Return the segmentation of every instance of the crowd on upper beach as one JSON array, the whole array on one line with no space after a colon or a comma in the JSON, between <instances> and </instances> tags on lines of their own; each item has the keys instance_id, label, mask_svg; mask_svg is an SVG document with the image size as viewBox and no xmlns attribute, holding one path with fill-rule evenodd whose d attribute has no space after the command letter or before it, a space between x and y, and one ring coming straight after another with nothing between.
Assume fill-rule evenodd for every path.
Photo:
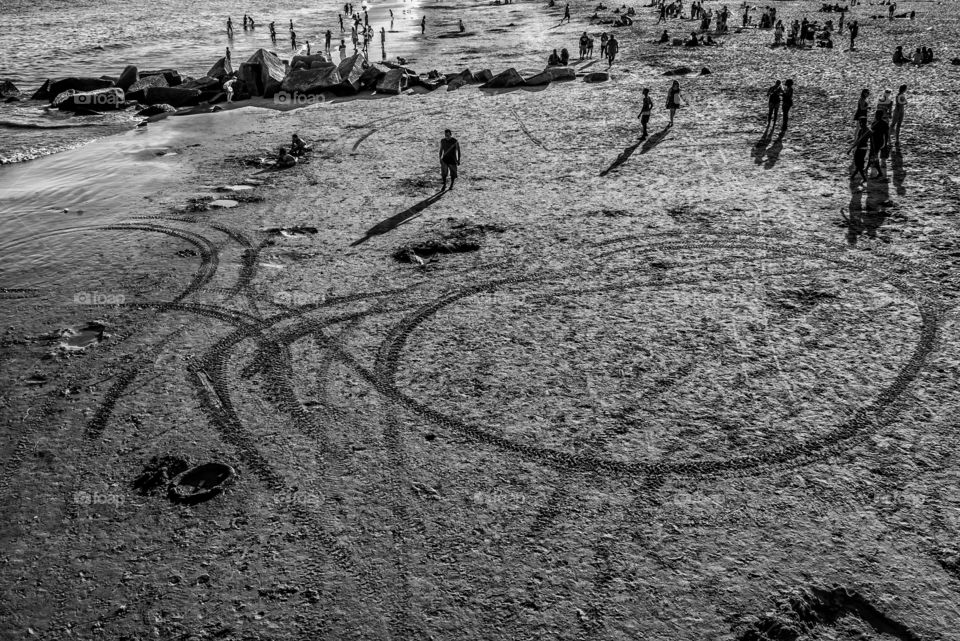
<instances>
[{"instance_id":1,"label":"crowd on upper beach","mask_svg":"<svg viewBox=\"0 0 960 641\"><path fill-rule=\"evenodd\" d=\"M736 8L740 24L734 28L736 34L751 29L772 31L771 47L819 48L834 49L834 38L845 33L849 40L848 52L855 52L861 25L858 19L846 19L859 1L851 0L847 5L823 3L819 12L837 15L837 19L817 20L807 16L795 16L786 23L776 6L751 6L746 1ZM868 180L871 169L876 168L876 178L885 179L884 165L893 144L898 145L907 103L907 85L902 85L895 97L888 87L875 107L873 120L869 118L869 88L863 88L853 116L855 134L847 153L853 154L852 179ZM716 10L704 7L702 0L694 0L688 5L682 0L654 0L643 6L654 25L688 22L695 23L688 38L671 38L666 28L654 43L671 46L723 46L725 37L731 37L732 10L725 4ZM600 2L584 20L592 25L609 25L610 31L599 32L599 55L606 59L608 69L614 66L621 44L612 29L630 26L642 18L638 10L625 4L611 8ZM793 79L777 80L766 91L766 125L761 142L771 136L780 123L780 138L786 134L795 100ZM367 6L358 7L346 2L337 18L341 35L346 33L348 22L354 53L366 51L376 32L370 24ZM669 117L667 128L674 126L678 110L689 104L683 95L679 80L672 80L662 104ZM934 60L933 50L923 45L912 55L904 54L902 45L893 52L893 63L926 64ZM646 139L655 104L649 88L643 88L640 113L641 141ZM597 34L584 30L578 38L579 60L590 59L594 54ZM888 20L916 18L916 12L898 13L895 1L887 0L874 6L886 6L885 16ZM547 66L569 66L571 58L567 48L554 49L547 59ZM571 23L574 18L569 4L564 4L559 24ZM283 149L277 166L293 166L294 158ZM324 35L324 53L331 53L333 31L328 29ZM291 48L297 49L297 38L292 19L289 24ZM292 150L304 154L303 142L295 137ZM341 61L345 58L346 40L343 36L338 47ZM245 14L243 29L254 29L254 20ZM386 29L381 27L379 32L385 58ZM548 0L546 8L560 10L556 0ZM422 35L426 30L426 15L418 21ZM275 22L269 24L271 39L276 40ZM227 19L228 37L233 35L232 19ZM389 10L391 32L394 25L394 14ZM463 20L457 22L460 33L465 31ZM510 0L495 0L496 5Z\"/></svg>"}]
</instances>

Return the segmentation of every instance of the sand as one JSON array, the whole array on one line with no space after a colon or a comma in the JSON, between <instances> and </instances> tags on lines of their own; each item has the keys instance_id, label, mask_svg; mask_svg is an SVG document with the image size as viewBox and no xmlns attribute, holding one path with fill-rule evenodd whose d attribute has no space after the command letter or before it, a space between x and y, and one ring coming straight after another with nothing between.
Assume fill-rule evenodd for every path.
<instances>
[{"instance_id":1,"label":"sand","mask_svg":"<svg viewBox=\"0 0 960 641\"><path fill-rule=\"evenodd\" d=\"M944 59L916 70L887 63L895 42L957 41L958 21L944 4L900 2L918 21L869 21L886 8L862 5L859 51L771 51L772 32L730 34L721 48L692 50L640 45L658 33L650 9L640 9L634 28L618 30L623 50L608 83L567 82L541 89L486 93L474 88L318 105L283 113L241 108L222 115L243 131L178 149L184 181L133 202L127 217L93 233L64 261L77 271L33 289L26 277L4 296L2 461L4 637L123 639L743 639L779 620L812 638L955 639L960 621L960 502L955 427L960 356L955 302L958 290L957 182L953 169L956 70ZM563 9L520 3L430 11L483 36L434 40L413 68L538 71L553 47L573 48L591 7L574 3L574 22L554 29ZM901 84L911 85L909 109L889 182L872 181L861 191L847 180L850 121L859 88ZM232 464L239 477L221 496L193 507L174 505L161 493L139 495L131 485L153 456ZM789 76L798 83L791 129L760 148L766 85ZM294 131L316 146L308 161L291 170L263 173L245 163L287 142ZM452 192L438 193L437 143L448 126L464 148L461 176ZM713 73L680 79L689 105L665 131L663 71L681 64ZM67 354L46 335L96 319L106 326L102 342ZM655 93L650 140L638 142L639 89ZM77 305L77 292L124 296L123 305ZM815 605L802 630L789 610L791 597ZM777 2L788 18L820 3ZM235 208L207 208L217 198L238 201Z\"/></svg>"}]
</instances>

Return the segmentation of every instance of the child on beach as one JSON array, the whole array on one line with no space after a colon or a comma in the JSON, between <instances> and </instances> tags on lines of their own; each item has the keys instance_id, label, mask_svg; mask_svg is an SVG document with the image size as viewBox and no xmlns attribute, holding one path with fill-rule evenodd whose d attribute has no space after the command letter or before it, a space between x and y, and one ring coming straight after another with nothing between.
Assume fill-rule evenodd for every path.
<instances>
[{"instance_id":1,"label":"child on beach","mask_svg":"<svg viewBox=\"0 0 960 641\"><path fill-rule=\"evenodd\" d=\"M233 99L234 91L233 87L236 82L236 78L230 78L222 84L223 88L226 93L226 97L227 103L232 103Z\"/></svg>"},{"instance_id":2,"label":"child on beach","mask_svg":"<svg viewBox=\"0 0 960 641\"><path fill-rule=\"evenodd\" d=\"M674 119L676 111L681 105L681 101L688 104L686 100L682 96L679 81L674 80L668 92L666 102L666 107L669 111L670 115L670 121L667 127L672 127L674 124Z\"/></svg>"},{"instance_id":3,"label":"child on beach","mask_svg":"<svg viewBox=\"0 0 960 641\"><path fill-rule=\"evenodd\" d=\"M649 88L643 88L643 102L640 113L638 116L641 122L642 130L642 134L640 140L645 140L648 136L647 128L652 111L653 103L649 96Z\"/></svg>"}]
</instances>

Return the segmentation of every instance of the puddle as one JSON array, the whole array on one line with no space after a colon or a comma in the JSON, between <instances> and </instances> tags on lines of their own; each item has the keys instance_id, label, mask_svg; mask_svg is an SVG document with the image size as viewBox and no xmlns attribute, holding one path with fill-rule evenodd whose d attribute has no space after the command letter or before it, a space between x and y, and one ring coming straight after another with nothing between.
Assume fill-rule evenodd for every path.
<instances>
[{"instance_id":1,"label":"puddle","mask_svg":"<svg viewBox=\"0 0 960 641\"><path fill-rule=\"evenodd\" d=\"M62 340L58 345L59 348L69 351L80 351L85 349L90 346L98 344L106 338L104 331L105 325L94 321L82 326L67 328L59 331L56 337Z\"/></svg>"}]
</instances>

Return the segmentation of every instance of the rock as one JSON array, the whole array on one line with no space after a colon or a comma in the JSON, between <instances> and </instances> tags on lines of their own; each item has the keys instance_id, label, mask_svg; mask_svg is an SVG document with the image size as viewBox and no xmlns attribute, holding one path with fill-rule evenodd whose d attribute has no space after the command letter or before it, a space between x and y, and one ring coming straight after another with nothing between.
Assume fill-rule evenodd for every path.
<instances>
[{"instance_id":1,"label":"rock","mask_svg":"<svg viewBox=\"0 0 960 641\"><path fill-rule=\"evenodd\" d=\"M391 94L395 95L400 93L403 87L402 84L405 75L403 69L394 69L389 70L376 84L376 92L379 94Z\"/></svg>"},{"instance_id":2,"label":"rock","mask_svg":"<svg viewBox=\"0 0 960 641\"><path fill-rule=\"evenodd\" d=\"M951 62L952 65L960 65L960 58L953 58Z\"/></svg>"},{"instance_id":3,"label":"rock","mask_svg":"<svg viewBox=\"0 0 960 641\"><path fill-rule=\"evenodd\" d=\"M0 97L4 98L15 97L19 96L21 92L10 80L4 80L0 82Z\"/></svg>"},{"instance_id":4,"label":"rock","mask_svg":"<svg viewBox=\"0 0 960 641\"><path fill-rule=\"evenodd\" d=\"M433 91L438 89L446 83L445 79L441 78L438 79L420 76L417 83L425 88L429 91Z\"/></svg>"},{"instance_id":5,"label":"rock","mask_svg":"<svg viewBox=\"0 0 960 641\"><path fill-rule=\"evenodd\" d=\"M179 88L188 89L197 89L201 91L220 90L220 82L215 78L207 76L185 82L179 86Z\"/></svg>"},{"instance_id":6,"label":"rock","mask_svg":"<svg viewBox=\"0 0 960 641\"><path fill-rule=\"evenodd\" d=\"M229 199L218 199L220 200L215 200L208 203L208 206L216 208L233 208L238 206L239 202L235 200Z\"/></svg>"},{"instance_id":7,"label":"rock","mask_svg":"<svg viewBox=\"0 0 960 641\"><path fill-rule=\"evenodd\" d=\"M475 82L473 73L469 69L465 69L458 73L445 74L447 83L449 84L457 80L462 80L463 84L471 83Z\"/></svg>"},{"instance_id":8,"label":"rock","mask_svg":"<svg viewBox=\"0 0 960 641\"><path fill-rule=\"evenodd\" d=\"M372 63L362 72L360 79L360 87L363 89L375 87L381 78L391 69L378 63Z\"/></svg>"},{"instance_id":9,"label":"rock","mask_svg":"<svg viewBox=\"0 0 960 641\"><path fill-rule=\"evenodd\" d=\"M108 80L103 80L99 78L79 77L70 77L58 80L47 80L45 84L34 95L34 99L38 99L51 100L68 90L73 90L77 92L84 92L111 87L115 84Z\"/></svg>"},{"instance_id":10,"label":"rock","mask_svg":"<svg viewBox=\"0 0 960 641\"><path fill-rule=\"evenodd\" d=\"M418 73L408 67L391 62L386 61L381 64L391 69L398 69L408 74L413 75L418 75Z\"/></svg>"},{"instance_id":11,"label":"rock","mask_svg":"<svg viewBox=\"0 0 960 641\"><path fill-rule=\"evenodd\" d=\"M293 69L304 68L308 69L324 65L332 64L325 54L320 53L307 56L303 55L298 55L293 57L290 63L290 68Z\"/></svg>"},{"instance_id":12,"label":"rock","mask_svg":"<svg viewBox=\"0 0 960 641\"><path fill-rule=\"evenodd\" d=\"M128 99L143 102L145 99L145 91L150 88L165 87L169 86L164 75L150 75L142 78L129 87L126 93Z\"/></svg>"},{"instance_id":13,"label":"rock","mask_svg":"<svg viewBox=\"0 0 960 641\"><path fill-rule=\"evenodd\" d=\"M481 85L480 89L491 89L515 87L524 85L524 80L514 68L510 68L493 77L488 81Z\"/></svg>"},{"instance_id":14,"label":"rock","mask_svg":"<svg viewBox=\"0 0 960 641\"><path fill-rule=\"evenodd\" d=\"M699 75L701 76L705 75L709 75L712 73L710 69L706 67L703 67L700 72Z\"/></svg>"},{"instance_id":15,"label":"rock","mask_svg":"<svg viewBox=\"0 0 960 641\"><path fill-rule=\"evenodd\" d=\"M486 83L491 81L494 77L493 73L488 69L484 69L479 72L473 76L473 83Z\"/></svg>"},{"instance_id":16,"label":"rock","mask_svg":"<svg viewBox=\"0 0 960 641\"><path fill-rule=\"evenodd\" d=\"M231 62L224 57L221 57L211 68L206 75L210 77L215 78L222 84L226 79L228 77L232 75L234 71Z\"/></svg>"},{"instance_id":17,"label":"rock","mask_svg":"<svg viewBox=\"0 0 960 641\"><path fill-rule=\"evenodd\" d=\"M151 105L138 111L135 115L139 117L149 117L164 113L171 113L176 111L176 108L168 104L157 104L155 105Z\"/></svg>"},{"instance_id":18,"label":"rock","mask_svg":"<svg viewBox=\"0 0 960 641\"><path fill-rule=\"evenodd\" d=\"M70 90L61 94L54 99L53 104L63 111L107 111L121 109L124 105L124 91L117 87L113 87L87 92L77 92Z\"/></svg>"},{"instance_id":19,"label":"rock","mask_svg":"<svg viewBox=\"0 0 960 641\"><path fill-rule=\"evenodd\" d=\"M444 75L439 72L440 71L434 70L430 70L432 71L428 72L427 77L432 80L439 80Z\"/></svg>"},{"instance_id":20,"label":"rock","mask_svg":"<svg viewBox=\"0 0 960 641\"><path fill-rule=\"evenodd\" d=\"M139 80L139 75L138 68L134 65L129 65L124 68L116 84L116 86L125 92L136 82Z\"/></svg>"},{"instance_id":21,"label":"rock","mask_svg":"<svg viewBox=\"0 0 960 641\"><path fill-rule=\"evenodd\" d=\"M609 73L605 72L595 72L587 74L584 78L584 82L592 83L608 81L610 78Z\"/></svg>"},{"instance_id":22,"label":"rock","mask_svg":"<svg viewBox=\"0 0 960 641\"><path fill-rule=\"evenodd\" d=\"M145 90L145 97L143 102L149 105L160 104L168 104L177 108L198 105L200 97L200 91L195 89L186 89L178 87L151 87Z\"/></svg>"},{"instance_id":23,"label":"rock","mask_svg":"<svg viewBox=\"0 0 960 641\"><path fill-rule=\"evenodd\" d=\"M693 72L691 68L683 66L664 72L663 76L670 76L685 75Z\"/></svg>"},{"instance_id":24,"label":"rock","mask_svg":"<svg viewBox=\"0 0 960 641\"><path fill-rule=\"evenodd\" d=\"M311 69L298 69L291 71L283 81L281 87L284 92L291 94L314 94L329 90L341 84L341 78L335 66L330 65L326 67Z\"/></svg>"},{"instance_id":25,"label":"rock","mask_svg":"<svg viewBox=\"0 0 960 641\"><path fill-rule=\"evenodd\" d=\"M174 87L180 85L183 81L181 76L177 70L171 69L160 69L162 70L148 71L141 71L139 75L141 79L149 76L162 75L167 83L167 86Z\"/></svg>"},{"instance_id":26,"label":"rock","mask_svg":"<svg viewBox=\"0 0 960 641\"><path fill-rule=\"evenodd\" d=\"M454 91L468 84L466 80L462 77L456 77L447 83L447 91Z\"/></svg>"},{"instance_id":27,"label":"rock","mask_svg":"<svg viewBox=\"0 0 960 641\"><path fill-rule=\"evenodd\" d=\"M261 48L256 51L246 62L241 65L241 77L246 83L251 94L271 98L280 89L286 73L285 66L276 54ZM251 78L255 80L252 84L249 80ZM242 71L246 68L246 76Z\"/></svg>"},{"instance_id":28,"label":"rock","mask_svg":"<svg viewBox=\"0 0 960 641\"><path fill-rule=\"evenodd\" d=\"M359 52L340 62L337 69L341 79L341 84L338 88L345 93L354 93L360 89L361 83L361 78L366 60L363 54Z\"/></svg>"},{"instance_id":29,"label":"rock","mask_svg":"<svg viewBox=\"0 0 960 641\"><path fill-rule=\"evenodd\" d=\"M545 85L556 80L573 80L577 77L574 69L570 67L548 67L543 71L525 80L525 84L531 86L536 86Z\"/></svg>"}]
</instances>

